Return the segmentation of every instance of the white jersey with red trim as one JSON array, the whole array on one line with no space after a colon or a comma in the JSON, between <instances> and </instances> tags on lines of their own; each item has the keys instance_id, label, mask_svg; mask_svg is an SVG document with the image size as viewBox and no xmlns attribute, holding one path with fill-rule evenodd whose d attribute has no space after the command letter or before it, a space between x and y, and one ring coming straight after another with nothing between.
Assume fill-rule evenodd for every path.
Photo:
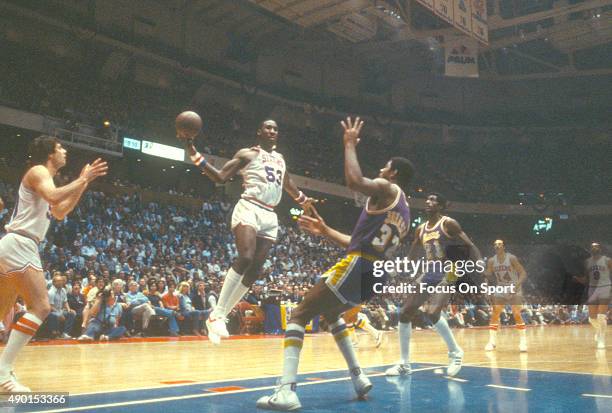
<instances>
[{"instance_id":1,"label":"white jersey with red trim","mask_svg":"<svg viewBox=\"0 0 612 413\"><path fill-rule=\"evenodd\" d=\"M611 285L611 281L610 272L608 265L608 261L611 259L606 256L601 256L595 260L593 257L587 259L586 264L587 269L589 278L589 286L592 287L603 286L607 286Z\"/></svg>"},{"instance_id":2,"label":"white jersey with red trim","mask_svg":"<svg viewBox=\"0 0 612 413\"><path fill-rule=\"evenodd\" d=\"M493 264L493 271L498 285L514 285L518 283L519 277L518 272L512 267L511 260L514 256L506 252L503 260L500 260L497 255L492 256Z\"/></svg>"},{"instance_id":3,"label":"white jersey with red trim","mask_svg":"<svg viewBox=\"0 0 612 413\"><path fill-rule=\"evenodd\" d=\"M21 183L18 193L18 197L10 221L5 227L6 231L16 233L34 239L38 244L45 238L50 222L50 215L49 204L38 194Z\"/></svg>"},{"instance_id":4,"label":"white jersey with red trim","mask_svg":"<svg viewBox=\"0 0 612 413\"><path fill-rule=\"evenodd\" d=\"M283 181L286 170L286 166L283 156L279 153L273 150L268 152L258 146L251 149L258 151L257 156L244 167L241 171L243 178L243 183L244 191L241 198L259 203L268 208L274 208L281 200L283 188Z\"/></svg>"}]
</instances>

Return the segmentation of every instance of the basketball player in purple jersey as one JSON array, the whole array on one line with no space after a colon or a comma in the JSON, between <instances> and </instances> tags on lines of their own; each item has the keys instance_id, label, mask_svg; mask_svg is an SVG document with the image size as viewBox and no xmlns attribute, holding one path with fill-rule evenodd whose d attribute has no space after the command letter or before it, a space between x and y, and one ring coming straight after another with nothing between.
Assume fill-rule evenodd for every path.
<instances>
[{"instance_id":1,"label":"basketball player in purple jersey","mask_svg":"<svg viewBox=\"0 0 612 413\"><path fill-rule=\"evenodd\" d=\"M274 394L260 398L257 403L258 408L289 411L299 409L301 404L295 392L299 358L304 336L305 326L315 315L322 314L330 324L330 329L341 352L346 360L355 391L362 398L373 386L359 366L346 325L340 314L373 296L373 284L382 280L373 276L373 261L389 256L406 236L410 226L410 210L404 192L398 184L405 189L414 174L414 168L408 160L398 157L393 158L381 169L377 179L364 178L357 158L356 148L363 123L358 117L354 122L348 117L346 121L341 122L344 129L345 178L350 189L361 192L369 197L351 235L341 233L327 226L315 212L313 218L301 216L301 224L311 232L318 233L347 249L346 256L325 273L323 278L310 290L302 302L293 310L286 330L284 342L284 364L282 377Z\"/></svg>"},{"instance_id":2,"label":"basketball player in purple jersey","mask_svg":"<svg viewBox=\"0 0 612 413\"><path fill-rule=\"evenodd\" d=\"M402 376L410 373L409 351L412 320L420 306L428 302L425 311L437 331L447 344L449 351L449 365L447 369L447 375L454 376L461 370L463 351L456 342L445 318L441 316L442 309L447 305L452 293L443 292L432 294L420 290L420 285L447 287L455 284L457 277L453 271L446 273L443 266L428 265L423 274L416 279L417 291L407 296L400 312L399 332L400 344L400 363L388 369L385 375L392 376ZM456 259L455 255L464 247L468 247L470 258L476 262L482 259L478 249L464 232L457 221L441 214L447 207L447 200L439 193L430 193L426 200L426 213L428 217L427 221L417 228L409 253L409 260L417 259L416 249L419 244L424 248L426 262L433 263Z\"/></svg>"}]
</instances>

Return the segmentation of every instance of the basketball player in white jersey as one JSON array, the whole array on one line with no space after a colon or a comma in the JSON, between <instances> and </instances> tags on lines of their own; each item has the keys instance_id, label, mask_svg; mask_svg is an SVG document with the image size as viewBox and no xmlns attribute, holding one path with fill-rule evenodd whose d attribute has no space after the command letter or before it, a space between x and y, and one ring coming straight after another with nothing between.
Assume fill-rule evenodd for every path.
<instances>
[{"instance_id":1,"label":"basketball player in white jersey","mask_svg":"<svg viewBox=\"0 0 612 413\"><path fill-rule=\"evenodd\" d=\"M196 149L192 140L187 140L187 150L193 162L212 180L217 183L224 183L239 172L242 174L244 191L234 209L232 216L231 227L236 239L238 255L226 274L217 305L210 315L207 321L208 336L212 343L219 344L221 339L229 336L225 322L227 315L240 300L259 276L269 250L277 238L278 222L274 209L281 200L283 190L287 191L300 206L308 209L313 201L297 188L287 172L284 157L275 150L278 136L278 126L274 120L264 120L257 131L257 146L240 149L220 170L211 165Z\"/></svg>"},{"instance_id":2,"label":"basketball player in white jersey","mask_svg":"<svg viewBox=\"0 0 612 413\"><path fill-rule=\"evenodd\" d=\"M492 296L492 313L489 326L490 339L485 348L486 351L494 351L497 345L497 332L499 327L500 315L506 305L510 305L514 317L516 328L519 332L520 336L519 345L519 352L527 352L527 342L525 325L521 315L521 310L522 306L520 303L522 299L521 287L525 280L527 275L524 268L515 256L505 251L504 240L495 240L494 245L495 255L488 259L485 275L489 279L493 277L496 285L509 287L514 286L514 293L502 294L497 294Z\"/></svg>"},{"instance_id":3,"label":"basketball player in white jersey","mask_svg":"<svg viewBox=\"0 0 612 413\"><path fill-rule=\"evenodd\" d=\"M576 280L584 284L588 283L588 290L587 305L589 305L589 321L595 330L595 340L597 344L597 349L605 349L606 345L605 341L607 325L607 313L611 295L612 284L611 280L612 260L603 254L601 244L594 241L591 245L591 257L586 260L585 265L586 275L581 277L575 277Z\"/></svg>"},{"instance_id":4,"label":"basketball player in white jersey","mask_svg":"<svg viewBox=\"0 0 612 413\"><path fill-rule=\"evenodd\" d=\"M10 221L5 227L7 233L0 241L0 319L2 319L9 309L14 305L17 295L24 298L28 311L14 323L9 340L0 357L0 393L29 392L29 388L18 383L12 371L14 362L18 354L36 332L49 313L50 307L44 275L37 245L44 239L52 217L61 220L72 211L91 181L107 174L107 163L99 159L83 168L79 177L68 185L57 188L52 179L66 163L66 151L57 139L49 136L42 136L35 139L30 146L29 151L31 166L23 177L19 188L17 201Z\"/></svg>"}]
</instances>

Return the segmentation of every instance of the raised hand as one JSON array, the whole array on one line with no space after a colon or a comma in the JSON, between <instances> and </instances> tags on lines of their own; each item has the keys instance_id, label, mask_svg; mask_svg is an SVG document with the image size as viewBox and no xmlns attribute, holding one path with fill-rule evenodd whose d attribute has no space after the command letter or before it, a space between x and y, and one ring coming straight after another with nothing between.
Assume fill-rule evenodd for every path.
<instances>
[{"instance_id":1,"label":"raised hand","mask_svg":"<svg viewBox=\"0 0 612 413\"><path fill-rule=\"evenodd\" d=\"M323 218L319 215L314 206L310 206L309 211L313 216L304 215L300 216L298 220L298 224L300 228L314 235L324 236L328 228Z\"/></svg>"},{"instance_id":2,"label":"raised hand","mask_svg":"<svg viewBox=\"0 0 612 413\"><path fill-rule=\"evenodd\" d=\"M184 139L185 149L186 150L188 155L191 156L195 155L197 152L197 150L194 143L194 139ZM177 134L178 136L178 131Z\"/></svg>"},{"instance_id":3,"label":"raised hand","mask_svg":"<svg viewBox=\"0 0 612 413\"><path fill-rule=\"evenodd\" d=\"M341 124L344 130L344 134L343 139L345 145L350 144L356 146L360 140L359 135L364 122L360 120L360 117L358 117L353 121L350 117L346 117L346 121L341 121Z\"/></svg>"},{"instance_id":4,"label":"raised hand","mask_svg":"<svg viewBox=\"0 0 612 413\"><path fill-rule=\"evenodd\" d=\"M306 215L312 215L316 214L316 210L314 208L314 204L318 203L320 201L319 200L315 198L307 197L300 205L304 211Z\"/></svg>"},{"instance_id":5,"label":"raised hand","mask_svg":"<svg viewBox=\"0 0 612 413\"><path fill-rule=\"evenodd\" d=\"M91 164L86 164L83 168L80 174L80 177L84 178L88 183L92 181L101 176L105 176L108 171L108 165L106 161L103 161L100 157Z\"/></svg>"}]
</instances>

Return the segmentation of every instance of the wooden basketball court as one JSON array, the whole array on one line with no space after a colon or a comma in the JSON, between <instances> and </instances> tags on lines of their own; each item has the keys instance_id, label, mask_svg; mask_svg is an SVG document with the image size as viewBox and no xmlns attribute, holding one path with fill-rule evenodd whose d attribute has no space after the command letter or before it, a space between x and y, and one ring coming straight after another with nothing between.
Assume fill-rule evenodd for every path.
<instances>
[{"instance_id":1,"label":"wooden basketball court","mask_svg":"<svg viewBox=\"0 0 612 413\"><path fill-rule=\"evenodd\" d=\"M205 411L211 395L240 396L242 401L255 410L255 400L262 394L252 392L271 389L282 368L282 342L280 336L233 337L216 348L206 338L184 337L177 339L135 339L103 344L81 344L63 341L30 344L19 359L15 370L21 381L39 392L68 392L73 400L103 395L103 402L81 402L80 407L65 407L55 411L88 410L104 407L126 408L130 411L157 411L154 397L172 389L190 388L190 395L169 396L172 401L186 399L196 402L200 411ZM528 328L529 353L518 353L518 332L512 328L502 329L499 334L497 351L489 352L483 350L488 338L488 331L484 329L454 330L458 341L465 351L464 368L455 379L444 378L444 368L447 362L446 347L438 334L431 330L413 331L411 351L414 372L410 378L412 388L421 380L436 380L433 385L444 385L444 389L458 386L464 392L473 391L471 382L483 379L492 383L478 385L510 390L510 401L520 393L532 391L533 377L529 383L531 388L524 388L511 381L526 383L526 375L544 374L542 381L550 380L551 390L559 392L551 377L565 384L578 380L597 383L593 389L573 396L587 400L594 394L595 409L612 407L611 365L606 350L596 350L590 326L546 326ZM310 386L314 384L330 381L346 390L351 384L339 383L346 374L346 367L330 333L320 333L306 337L300 363L300 379L308 389L319 388L316 397L319 412L327 399L335 406L338 393L323 394L319 391L333 386ZM399 347L397 332L387 332L382 348L376 349L370 336L361 335L357 353L363 367L375 378L384 379L384 368L398 361ZM371 398L377 401L377 386L386 394L395 394L395 390L407 384L392 384L388 381L374 387ZM267 386L251 387L250 380L263 380ZM455 395L449 398L449 406L463 399ZM134 400L122 401L125 394L133 394ZM192 407L182 406L175 411L192 411ZM140 392L150 392L151 396L138 396ZM168 402L167 397L161 397L158 403ZM413 406L419 396L413 392Z\"/></svg>"}]
</instances>

